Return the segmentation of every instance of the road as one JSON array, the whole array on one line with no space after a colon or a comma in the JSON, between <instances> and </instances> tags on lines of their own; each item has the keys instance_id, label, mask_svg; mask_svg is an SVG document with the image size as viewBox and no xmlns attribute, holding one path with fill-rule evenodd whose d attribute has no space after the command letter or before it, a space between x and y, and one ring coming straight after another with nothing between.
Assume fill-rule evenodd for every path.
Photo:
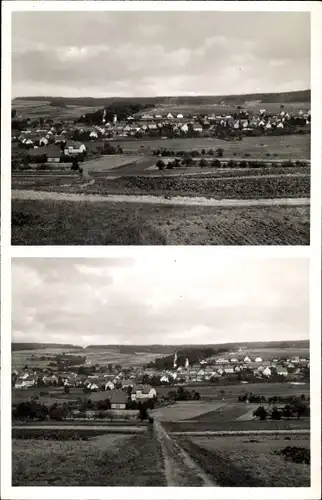
<instances>
[{"instance_id":1,"label":"road","mask_svg":"<svg viewBox=\"0 0 322 500\"><path fill-rule=\"evenodd\" d=\"M91 194L81 194L26 190L17 190L13 189L11 193L12 199L25 200L36 200L40 201L49 200L57 201L90 202L110 202L143 203L165 205L205 206L211 206L220 208L225 207L258 207L281 206L306 206L310 205L310 198L289 198L267 199L254 199L246 200L240 199L236 200L230 199L211 199L200 197L175 197L167 198L159 196L145 195L106 195L106 196Z\"/></svg>"}]
</instances>

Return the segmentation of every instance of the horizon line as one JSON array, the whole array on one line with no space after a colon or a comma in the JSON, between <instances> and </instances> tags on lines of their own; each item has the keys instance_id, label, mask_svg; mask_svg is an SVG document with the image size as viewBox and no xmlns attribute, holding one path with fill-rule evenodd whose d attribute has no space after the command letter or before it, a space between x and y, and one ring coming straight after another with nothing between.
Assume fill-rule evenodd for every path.
<instances>
[{"instance_id":1,"label":"horizon line","mask_svg":"<svg viewBox=\"0 0 322 500\"><path fill-rule=\"evenodd\" d=\"M178 98L187 97L191 98L196 97L234 97L251 95L272 94L285 94L292 93L310 91L311 93L311 88L306 88L302 89L283 91L274 91L252 92L248 92L240 94L202 94L192 93L176 95L153 95L137 96L119 95L99 96L95 97L91 96L80 96L82 95L74 96L48 95L20 95L12 98L12 100L23 98L23 99L39 97L42 98L50 98L73 99L108 99L112 98L119 99L149 99L153 98L157 99L168 98Z\"/></svg>"}]
</instances>

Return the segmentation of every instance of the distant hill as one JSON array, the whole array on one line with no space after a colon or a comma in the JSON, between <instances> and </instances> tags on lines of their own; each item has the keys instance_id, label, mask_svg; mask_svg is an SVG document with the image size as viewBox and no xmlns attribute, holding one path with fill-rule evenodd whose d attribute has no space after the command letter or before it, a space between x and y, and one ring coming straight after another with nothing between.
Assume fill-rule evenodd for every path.
<instances>
[{"instance_id":1,"label":"distant hill","mask_svg":"<svg viewBox=\"0 0 322 500\"><path fill-rule=\"evenodd\" d=\"M11 347L12 351L34 350L40 349L53 348L53 349L57 348L62 349L66 348L71 349L82 349L82 347L69 344L44 343L22 343L12 342Z\"/></svg>"},{"instance_id":2,"label":"distant hill","mask_svg":"<svg viewBox=\"0 0 322 500\"><path fill-rule=\"evenodd\" d=\"M169 96L159 97L108 97L104 98L88 97L59 97L45 96L20 97L13 100L13 106L16 99L20 101L48 101L54 106L72 105L100 107L109 106L116 103L139 103L142 105L156 106L165 105L205 105L214 104L241 105L248 101L260 101L263 103L285 103L310 102L311 98L311 90L305 90L277 93L263 93L231 95L209 96L179 96L173 97Z\"/></svg>"},{"instance_id":3,"label":"distant hill","mask_svg":"<svg viewBox=\"0 0 322 500\"><path fill-rule=\"evenodd\" d=\"M246 349L267 349L271 348L286 349L294 349L298 348L303 349L309 349L309 340L303 340L301 341L287 341L265 342L246 342L214 344L193 344L171 345L153 344L155 345L118 345L114 344L90 345L85 348L88 350L115 350L119 352L130 354L134 354L137 352L143 352L159 354L173 354L174 352L185 351L194 351L209 350L209 349L223 351L236 350L242 347ZM20 343L12 342L12 351L23 350L32 350L50 348L84 349L80 346L69 344L41 343Z\"/></svg>"}]
</instances>

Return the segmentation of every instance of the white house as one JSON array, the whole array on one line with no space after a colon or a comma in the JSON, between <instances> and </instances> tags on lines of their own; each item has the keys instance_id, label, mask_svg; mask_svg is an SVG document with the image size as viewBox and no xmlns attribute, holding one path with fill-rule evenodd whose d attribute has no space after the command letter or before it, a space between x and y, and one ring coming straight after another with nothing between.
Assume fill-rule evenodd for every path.
<instances>
[{"instance_id":1,"label":"white house","mask_svg":"<svg viewBox=\"0 0 322 500\"><path fill-rule=\"evenodd\" d=\"M255 362L257 363L261 363L263 361L261 357L260 358L259 356L255 358Z\"/></svg>"},{"instance_id":2,"label":"white house","mask_svg":"<svg viewBox=\"0 0 322 500\"><path fill-rule=\"evenodd\" d=\"M39 144L40 146L44 146L48 145L48 141L49 142L47 137L43 137L39 140Z\"/></svg>"},{"instance_id":3,"label":"white house","mask_svg":"<svg viewBox=\"0 0 322 500\"><path fill-rule=\"evenodd\" d=\"M165 374L166 375L162 375L160 379L160 382L163 383L169 383L169 376Z\"/></svg>"},{"instance_id":4,"label":"white house","mask_svg":"<svg viewBox=\"0 0 322 500\"><path fill-rule=\"evenodd\" d=\"M262 370L262 374L266 376L266 377L270 377L272 373L270 368L269 367L266 367Z\"/></svg>"},{"instance_id":5,"label":"white house","mask_svg":"<svg viewBox=\"0 0 322 500\"><path fill-rule=\"evenodd\" d=\"M284 126L283 122L279 122L277 125L277 128L284 128Z\"/></svg>"},{"instance_id":6,"label":"white house","mask_svg":"<svg viewBox=\"0 0 322 500\"><path fill-rule=\"evenodd\" d=\"M105 390L114 390L115 386L115 384L110 380L106 382L105 386Z\"/></svg>"},{"instance_id":7,"label":"white house","mask_svg":"<svg viewBox=\"0 0 322 500\"><path fill-rule=\"evenodd\" d=\"M177 114L177 119L183 119L183 115L184 114L181 113Z\"/></svg>"},{"instance_id":8,"label":"white house","mask_svg":"<svg viewBox=\"0 0 322 500\"><path fill-rule=\"evenodd\" d=\"M228 367L224 368L225 375L226 374L233 374L234 372L234 368L232 367Z\"/></svg>"},{"instance_id":9,"label":"white house","mask_svg":"<svg viewBox=\"0 0 322 500\"><path fill-rule=\"evenodd\" d=\"M131 395L131 399L137 401L137 400L146 399L151 399L155 397L156 397L156 391L151 385L145 384L140 384L134 387Z\"/></svg>"},{"instance_id":10,"label":"white house","mask_svg":"<svg viewBox=\"0 0 322 500\"><path fill-rule=\"evenodd\" d=\"M64 150L64 154L66 155L73 154L81 154L85 152L86 151L86 147L84 144L75 142L73 143L68 142L65 146Z\"/></svg>"},{"instance_id":11,"label":"white house","mask_svg":"<svg viewBox=\"0 0 322 500\"><path fill-rule=\"evenodd\" d=\"M181 128L181 131L185 133L187 133L189 129L188 125L187 124L183 124Z\"/></svg>"},{"instance_id":12,"label":"white house","mask_svg":"<svg viewBox=\"0 0 322 500\"><path fill-rule=\"evenodd\" d=\"M168 113L166 117L168 119L173 119L174 118L172 114L170 113Z\"/></svg>"},{"instance_id":13,"label":"white house","mask_svg":"<svg viewBox=\"0 0 322 500\"><path fill-rule=\"evenodd\" d=\"M95 130L91 131L89 138L90 137L92 139L96 139L98 138L98 134L96 130Z\"/></svg>"},{"instance_id":14,"label":"white house","mask_svg":"<svg viewBox=\"0 0 322 500\"><path fill-rule=\"evenodd\" d=\"M244 359L244 363L251 363L252 362L251 357L250 359L247 355Z\"/></svg>"},{"instance_id":15,"label":"white house","mask_svg":"<svg viewBox=\"0 0 322 500\"><path fill-rule=\"evenodd\" d=\"M280 365L277 365L276 367L276 371L278 375L287 376L288 374L288 372L287 368Z\"/></svg>"}]
</instances>

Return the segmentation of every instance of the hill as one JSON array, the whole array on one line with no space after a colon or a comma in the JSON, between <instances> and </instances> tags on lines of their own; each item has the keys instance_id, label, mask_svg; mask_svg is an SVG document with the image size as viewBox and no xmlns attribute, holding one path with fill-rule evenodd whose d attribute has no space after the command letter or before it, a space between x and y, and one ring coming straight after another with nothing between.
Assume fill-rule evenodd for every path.
<instances>
[{"instance_id":1,"label":"hill","mask_svg":"<svg viewBox=\"0 0 322 500\"><path fill-rule=\"evenodd\" d=\"M82 347L70 344L66 344L46 343L40 343L18 342L12 342L11 346L11 350L14 351L33 350L44 349L48 348L49 349L56 349L54 348L61 349L65 348L68 349L82 349Z\"/></svg>"},{"instance_id":2,"label":"hill","mask_svg":"<svg viewBox=\"0 0 322 500\"><path fill-rule=\"evenodd\" d=\"M98 107L109 106L118 103L138 103L142 105L152 106L195 105L208 105L213 104L240 105L250 101L259 101L263 103L299 103L310 102L311 98L311 90L305 90L277 93L262 93L212 96L186 96L140 97L102 97L98 98L94 97L60 97L42 96L20 97L13 100L12 105L14 106L16 101L43 102L49 102L51 106L76 105L74 106Z\"/></svg>"}]
</instances>

